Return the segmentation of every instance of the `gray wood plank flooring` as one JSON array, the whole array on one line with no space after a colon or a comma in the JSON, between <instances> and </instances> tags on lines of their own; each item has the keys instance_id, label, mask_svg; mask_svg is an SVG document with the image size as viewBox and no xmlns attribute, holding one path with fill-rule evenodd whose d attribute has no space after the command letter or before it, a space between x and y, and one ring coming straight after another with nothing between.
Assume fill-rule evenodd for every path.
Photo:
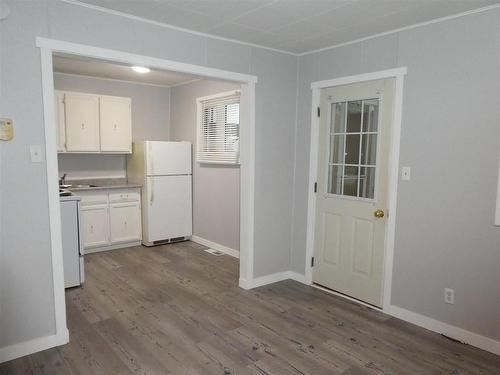
<instances>
[{"instance_id":1,"label":"gray wood plank flooring","mask_svg":"<svg viewBox=\"0 0 500 375\"><path fill-rule=\"evenodd\" d=\"M87 281L83 287L67 290L66 296L70 344L0 364L0 375L35 374L104 375L153 374L335 374L350 375L379 374L500 374L500 357L475 348L450 341L439 335L294 281L285 281L248 291L238 288L238 261L228 256L216 257L203 251L203 246L189 242L150 248L138 247L88 255L85 259Z\"/></svg>"}]
</instances>

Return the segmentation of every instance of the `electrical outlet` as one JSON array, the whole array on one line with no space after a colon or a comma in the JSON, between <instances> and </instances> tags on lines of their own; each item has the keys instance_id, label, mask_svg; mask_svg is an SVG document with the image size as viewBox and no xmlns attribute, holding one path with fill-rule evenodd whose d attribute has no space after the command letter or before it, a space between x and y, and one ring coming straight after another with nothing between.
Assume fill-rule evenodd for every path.
<instances>
[{"instance_id":1,"label":"electrical outlet","mask_svg":"<svg viewBox=\"0 0 500 375\"><path fill-rule=\"evenodd\" d=\"M450 304L455 304L455 293L454 289L446 288L444 290L444 302Z\"/></svg>"}]
</instances>

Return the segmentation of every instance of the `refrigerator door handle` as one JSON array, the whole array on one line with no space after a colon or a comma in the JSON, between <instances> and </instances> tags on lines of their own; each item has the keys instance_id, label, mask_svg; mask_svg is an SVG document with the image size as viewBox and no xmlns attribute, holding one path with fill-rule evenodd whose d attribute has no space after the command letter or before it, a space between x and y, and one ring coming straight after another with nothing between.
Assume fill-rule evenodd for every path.
<instances>
[{"instance_id":1,"label":"refrigerator door handle","mask_svg":"<svg viewBox=\"0 0 500 375\"><path fill-rule=\"evenodd\" d=\"M151 189L150 200L150 205L154 204L153 203L154 197L154 180L155 179L151 178L151 187L150 191Z\"/></svg>"},{"instance_id":2,"label":"refrigerator door handle","mask_svg":"<svg viewBox=\"0 0 500 375\"><path fill-rule=\"evenodd\" d=\"M154 160L152 156L153 154L152 149L153 151L153 147L150 141L148 144L149 156L148 154L149 168L149 174L154 175Z\"/></svg>"}]
</instances>

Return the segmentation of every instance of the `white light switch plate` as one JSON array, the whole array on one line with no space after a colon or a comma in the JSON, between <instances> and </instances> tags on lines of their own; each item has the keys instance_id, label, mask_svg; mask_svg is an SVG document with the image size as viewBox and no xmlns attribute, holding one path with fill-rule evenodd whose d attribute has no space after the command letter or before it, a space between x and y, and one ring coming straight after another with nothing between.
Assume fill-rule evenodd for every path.
<instances>
[{"instance_id":1,"label":"white light switch plate","mask_svg":"<svg viewBox=\"0 0 500 375\"><path fill-rule=\"evenodd\" d=\"M42 153L41 146L39 145L30 145L30 154L31 162L36 163L38 163L42 162Z\"/></svg>"},{"instance_id":2,"label":"white light switch plate","mask_svg":"<svg viewBox=\"0 0 500 375\"><path fill-rule=\"evenodd\" d=\"M407 166L405 167L403 167L401 173L401 180L405 181L409 181L411 178L411 167Z\"/></svg>"}]
</instances>

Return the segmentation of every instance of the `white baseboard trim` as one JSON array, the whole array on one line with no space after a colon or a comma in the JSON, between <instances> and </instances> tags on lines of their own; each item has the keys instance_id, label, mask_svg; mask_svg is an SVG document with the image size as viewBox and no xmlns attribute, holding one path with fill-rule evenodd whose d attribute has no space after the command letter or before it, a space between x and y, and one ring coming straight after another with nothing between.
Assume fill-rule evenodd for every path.
<instances>
[{"instance_id":1,"label":"white baseboard trim","mask_svg":"<svg viewBox=\"0 0 500 375\"><path fill-rule=\"evenodd\" d=\"M240 278L239 280L239 284L238 284L240 288L247 290L252 289L251 282L250 282L246 279Z\"/></svg>"},{"instance_id":2,"label":"white baseboard trim","mask_svg":"<svg viewBox=\"0 0 500 375\"><path fill-rule=\"evenodd\" d=\"M295 280L296 281L300 283L308 285L305 275L298 273L294 271L289 271L289 279Z\"/></svg>"},{"instance_id":3,"label":"white baseboard trim","mask_svg":"<svg viewBox=\"0 0 500 375\"><path fill-rule=\"evenodd\" d=\"M205 239L195 235L193 235L190 240L199 244L219 251L236 258L239 258L239 251L225 246Z\"/></svg>"},{"instance_id":4,"label":"white baseboard trim","mask_svg":"<svg viewBox=\"0 0 500 375\"><path fill-rule=\"evenodd\" d=\"M48 349L58 346L66 344L69 342L69 332L67 329L61 334L57 334L39 338L19 343L12 345L6 347L0 348L0 363L8 361L34 353Z\"/></svg>"},{"instance_id":5,"label":"white baseboard trim","mask_svg":"<svg viewBox=\"0 0 500 375\"><path fill-rule=\"evenodd\" d=\"M94 253L105 251L115 250L123 248L133 247L142 245L142 241L131 241L133 242L129 242L116 244L99 247L84 249L84 255Z\"/></svg>"},{"instance_id":6,"label":"white baseboard trim","mask_svg":"<svg viewBox=\"0 0 500 375\"><path fill-rule=\"evenodd\" d=\"M388 311L383 311L392 316L416 325L447 336L473 346L495 354L500 356L500 341L495 340L461 328L405 309L397 306L391 305Z\"/></svg>"},{"instance_id":7,"label":"white baseboard trim","mask_svg":"<svg viewBox=\"0 0 500 375\"><path fill-rule=\"evenodd\" d=\"M252 280L240 279L239 282L239 286L244 289L251 289L266 285L285 280L289 279L297 281L301 283L305 283L305 276L300 274L293 271L283 271L285 272L280 272L264 276L258 277Z\"/></svg>"},{"instance_id":8,"label":"white baseboard trim","mask_svg":"<svg viewBox=\"0 0 500 375\"><path fill-rule=\"evenodd\" d=\"M500 341L490 338L432 318L413 312L397 306L391 305L388 309L382 312L397 318L429 330L437 333L442 334L470 345L500 356ZM247 289L264 285L268 283L275 282L286 279L291 279L309 285L306 281L305 275L292 271L288 271L256 279L254 281L257 285ZM318 288L360 304L366 305L362 302L336 292L312 285ZM367 305L367 306L376 310L380 309Z\"/></svg>"}]
</instances>

